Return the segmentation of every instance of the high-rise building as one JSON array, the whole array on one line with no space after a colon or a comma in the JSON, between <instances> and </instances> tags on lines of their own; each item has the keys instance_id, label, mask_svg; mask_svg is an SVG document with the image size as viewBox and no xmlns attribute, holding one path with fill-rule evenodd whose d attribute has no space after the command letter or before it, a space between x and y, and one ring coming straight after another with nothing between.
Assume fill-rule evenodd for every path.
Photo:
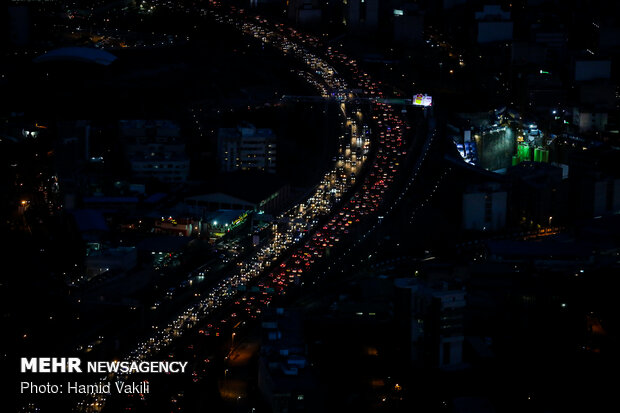
<instances>
[{"instance_id":1,"label":"high-rise building","mask_svg":"<svg viewBox=\"0 0 620 413\"><path fill-rule=\"evenodd\" d=\"M424 12L419 9L416 4L405 4L400 8L396 8L392 10L394 29L393 33L395 41L403 43L422 43L424 40Z\"/></svg>"},{"instance_id":2,"label":"high-rise building","mask_svg":"<svg viewBox=\"0 0 620 413\"><path fill-rule=\"evenodd\" d=\"M487 43L504 42L512 41L513 35L513 23L511 20L511 13L503 11L500 5L484 5L483 10L475 13L475 18L477 22L478 30L477 42L481 44Z\"/></svg>"},{"instance_id":3,"label":"high-rise building","mask_svg":"<svg viewBox=\"0 0 620 413\"><path fill-rule=\"evenodd\" d=\"M403 324L407 339L410 345L410 355L412 363L419 366L449 368L458 366L463 363L464 324L465 296L465 291L430 286L414 278L404 278L395 280L396 291L396 310Z\"/></svg>"},{"instance_id":4,"label":"high-rise building","mask_svg":"<svg viewBox=\"0 0 620 413\"><path fill-rule=\"evenodd\" d=\"M276 138L271 129L261 128L257 128L253 125L245 123L233 128L220 128L218 131L218 159L221 172L230 172L238 170L257 170L272 173L276 173Z\"/></svg>"},{"instance_id":5,"label":"high-rise building","mask_svg":"<svg viewBox=\"0 0 620 413\"><path fill-rule=\"evenodd\" d=\"M369 34L376 31L379 25L379 0L345 0L344 13L345 24L346 24L350 31L360 33L367 33Z\"/></svg>"},{"instance_id":6,"label":"high-rise building","mask_svg":"<svg viewBox=\"0 0 620 413\"><path fill-rule=\"evenodd\" d=\"M133 176L140 179L154 178L167 183L178 183L186 181L189 174L189 160L185 152L185 145L181 138L179 125L167 120L146 121L142 120L122 120L120 124L120 132L126 155L130 163Z\"/></svg>"},{"instance_id":7,"label":"high-rise building","mask_svg":"<svg viewBox=\"0 0 620 413\"><path fill-rule=\"evenodd\" d=\"M468 188L463 195L463 228L468 230L489 231L494 231L504 228L506 224L507 206L507 191L500 186L502 185L495 183L488 183L490 184L476 186Z\"/></svg>"},{"instance_id":8,"label":"high-rise building","mask_svg":"<svg viewBox=\"0 0 620 413\"><path fill-rule=\"evenodd\" d=\"M258 364L258 388L264 399L269 405L273 413L284 413L314 411L323 411L319 395L319 387L313 370L307 359L307 345L304 337L302 316L299 310L278 308L265 311L263 315L261 348Z\"/></svg>"},{"instance_id":9,"label":"high-rise building","mask_svg":"<svg viewBox=\"0 0 620 413\"><path fill-rule=\"evenodd\" d=\"M30 40L30 29L31 25L30 12L27 5L13 5L8 7L8 29L7 29L10 43L16 46L22 46L27 45Z\"/></svg>"},{"instance_id":10,"label":"high-rise building","mask_svg":"<svg viewBox=\"0 0 620 413\"><path fill-rule=\"evenodd\" d=\"M287 2L288 4L288 15L289 19L299 25L303 26L320 24L322 16L322 12L320 2L317 0L291 0Z\"/></svg>"},{"instance_id":11,"label":"high-rise building","mask_svg":"<svg viewBox=\"0 0 620 413\"><path fill-rule=\"evenodd\" d=\"M569 160L569 179L571 190L570 205L573 209L576 218L581 219L618 214L620 210L620 174L616 171L617 159L613 151L602 151L591 153L579 151L572 154Z\"/></svg>"},{"instance_id":12,"label":"high-rise building","mask_svg":"<svg viewBox=\"0 0 620 413\"><path fill-rule=\"evenodd\" d=\"M507 176L512 182L512 196L517 220L522 224L537 224L543 226L549 226L561 222L567 216L567 189L563 177L563 168L543 162L522 162L507 169Z\"/></svg>"}]
</instances>

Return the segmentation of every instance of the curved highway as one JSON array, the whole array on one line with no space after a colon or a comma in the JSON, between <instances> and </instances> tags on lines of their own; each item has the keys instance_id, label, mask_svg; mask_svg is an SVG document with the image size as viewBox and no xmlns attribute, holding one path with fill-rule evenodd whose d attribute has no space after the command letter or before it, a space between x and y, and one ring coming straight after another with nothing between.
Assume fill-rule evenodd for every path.
<instances>
[{"instance_id":1,"label":"curved highway","mask_svg":"<svg viewBox=\"0 0 620 413\"><path fill-rule=\"evenodd\" d=\"M351 232L355 227L358 243L379 225L383 214L391 212L414 182L435 135L429 133L419 153L411 154L407 152L408 127L401 113L379 99L384 96L381 85L360 68L355 60L333 47L325 47L315 38L279 24L275 25L259 17L246 16L238 11L225 12L214 2L215 8L201 12L223 24L229 24L265 45L272 47L302 63L305 69L298 72L299 77L314 87L322 98L338 100L343 121L343 134L340 138L338 153L332 169L326 172L308 199L278 216L273 226L272 236L262 243L253 255L237 262L237 270L224 276L198 301L187 308L166 326L154 327L151 336L141 342L125 357L123 361L139 361L153 357L189 329L200 325L225 304L231 309L227 317L231 319L241 316L255 319L276 294L285 294L289 286L301 283L303 278L328 251L346 238L351 244L355 241ZM397 175L403 171L405 159L412 154L415 160L413 170L401 188L393 188ZM78 409L84 411L100 411L105 403L105 395L96 395L79 404ZM208 335L217 331L218 325L207 324L199 332ZM390 206L386 205L387 193L391 194ZM101 380L114 380L113 375Z\"/></svg>"}]
</instances>

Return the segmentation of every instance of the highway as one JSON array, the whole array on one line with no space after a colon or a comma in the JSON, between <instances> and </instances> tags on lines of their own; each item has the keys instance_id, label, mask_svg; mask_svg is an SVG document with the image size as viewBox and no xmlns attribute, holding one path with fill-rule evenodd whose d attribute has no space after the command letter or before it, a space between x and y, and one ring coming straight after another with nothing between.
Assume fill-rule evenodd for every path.
<instances>
[{"instance_id":1,"label":"highway","mask_svg":"<svg viewBox=\"0 0 620 413\"><path fill-rule=\"evenodd\" d=\"M280 24L272 25L265 19L243 15L237 11L226 12L215 4L215 9L203 10L203 14L221 23L233 26L266 47L271 47L303 64L305 69L298 72L299 78L313 86L321 98L336 97L339 101L343 133L339 140L338 152L332 168L325 173L307 200L294 206L279 216L272 227L272 235L264 239L253 253L236 261L236 270L224 275L195 302L186 308L165 326L153 326L150 337L143 340L125 357L123 361L138 361L152 358L171 345L186 332L198 326L202 335L219 334L220 325L231 321L256 319L276 295L286 294L289 287L303 283L304 275L312 271L314 266L328 254L328 250L347 239L351 249L356 241L360 242L379 225L385 213L389 213L405 195L417 178L421 166L435 137L435 133L429 133L419 154L408 154L409 127L400 111L381 101L383 94L380 82L372 80L369 74L363 71L356 61L334 47L324 48L317 39ZM414 173L410 175L402 188L394 189L394 183L408 155L415 156ZM106 395L96 395L80 403L79 411L100 411L105 404ZM212 322L211 317L225 306L225 314L218 313L219 322ZM385 205L389 193L392 205ZM115 380L111 375L101 380ZM359 239L354 240L352 230Z\"/></svg>"}]
</instances>

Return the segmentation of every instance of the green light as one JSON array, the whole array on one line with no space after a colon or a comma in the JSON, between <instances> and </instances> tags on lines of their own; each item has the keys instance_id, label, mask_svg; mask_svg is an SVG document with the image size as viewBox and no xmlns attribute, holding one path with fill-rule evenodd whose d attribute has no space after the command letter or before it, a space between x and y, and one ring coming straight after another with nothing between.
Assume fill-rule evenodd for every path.
<instances>
[{"instance_id":1,"label":"green light","mask_svg":"<svg viewBox=\"0 0 620 413\"><path fill-rule=\"evenodd\" d=\"M540 74L549 74L549 72L547 71L545 71L541 69L540 72Z\"/></svg>"}]
</instances>

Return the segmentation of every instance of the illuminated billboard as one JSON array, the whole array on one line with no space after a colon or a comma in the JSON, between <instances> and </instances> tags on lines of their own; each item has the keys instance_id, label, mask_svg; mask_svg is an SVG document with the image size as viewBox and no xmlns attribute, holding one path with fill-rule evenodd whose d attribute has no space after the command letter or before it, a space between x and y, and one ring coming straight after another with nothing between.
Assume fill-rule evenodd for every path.
<instances>
[{"instance_id":1,"label":"illuminated billboard","mask_svg":"<svg viewBox=\"0 0 620 413\"><path fill-rule=\"evenodd\" d=\"M414 95L412 101L413 105L422 106L431 106L432 104L432 96L429 96L425 94L416 94L418 95Z\"/></svg>"}]
</instances>

